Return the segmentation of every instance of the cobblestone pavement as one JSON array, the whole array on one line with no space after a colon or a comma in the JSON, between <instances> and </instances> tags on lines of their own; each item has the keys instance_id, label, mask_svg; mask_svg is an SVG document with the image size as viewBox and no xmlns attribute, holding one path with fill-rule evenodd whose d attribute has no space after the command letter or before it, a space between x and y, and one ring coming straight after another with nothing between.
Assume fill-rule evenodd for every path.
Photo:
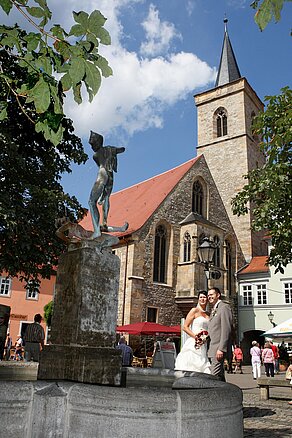
<instances>
[{"instance_id":1,"label":"cobblestone pavement","mask_svg":"<svg viewBox=\"0 0 292 438\"><path fill-rule=\"evenodd\" d=\"M274 397L266 401L259 401L259 394L244 394L243 402L244 424L244 438L254 437L261 438L275 437L280 438L292 437L292 406L288 404L289 399L285 398L278 398Z\"/></svg>"},{"instance_id":2,"label":"cobblestone pavement","mask_svg":"<svg viewBox=\"0 0 292 438\"><path fill-rule=\"evenodd\" d=\"M253 380L250 365L243 368L243 374L230 375L226 374L227 381L240 387L243 392L244 435L244 438L256 437L257 438L285 438L292 437L292 405L287 404L292 398L292 392L290 388L270 388L270 399L266 401L259 401L259 389L255 380ZM276 378L285 378L285 372L279 374Z\"/></svg>"}]
</instances>

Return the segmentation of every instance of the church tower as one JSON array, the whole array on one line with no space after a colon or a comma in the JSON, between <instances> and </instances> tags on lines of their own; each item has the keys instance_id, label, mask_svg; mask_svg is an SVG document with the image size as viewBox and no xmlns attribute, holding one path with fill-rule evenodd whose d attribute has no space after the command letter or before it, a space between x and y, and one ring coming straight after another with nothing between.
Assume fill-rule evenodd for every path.
<instances>
[{"instance_id":1,"label":"church tower","mask_svg":"<svg viewBox=\"0 0 292 438\"><path fill-rule=\"evenodd\" d=\"M243 177L250 169L264 165L264 158L258 146L258 139L252 135L251 128L252 120L258 112L263 110L264 105L247 81L240 73L227 31L227 19L224 19L225 27L223 46L218 73L214 88L196 95L195 100L198 116L198 138L197 155L203 154L206 160L216 185L218 189L238 239L239 244L247 262L254 256L263 254L261 236L251 231L251 212L238 218L234 216L231 209L231 200L241 189L246 182Z\"/></svg>"}]
</instances>

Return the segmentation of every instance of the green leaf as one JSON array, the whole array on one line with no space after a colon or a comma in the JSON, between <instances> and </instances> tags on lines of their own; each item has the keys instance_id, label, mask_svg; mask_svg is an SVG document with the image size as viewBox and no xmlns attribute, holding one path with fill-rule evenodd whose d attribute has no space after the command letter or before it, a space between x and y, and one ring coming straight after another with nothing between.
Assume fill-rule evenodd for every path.
<instances>
[{"instance_id":1,"label":"green leaf","mask_svg":"<svg viewBox=\"0 0 292 438\"><path fill-rule=\"evenodd\" d=\"M89 17L87 13L83 11L78 12L74 12L73 10L73 15L74 19L77 23L81 24L84 29L87 29L88 25L88 17Z\"/></svg>"},{"instance_id":2,"label":"green leaf","mask_svg":"<svg viewBox=\"0 0 292 438\"><path fill-rule=\"evenodd\" d=\"M71 56L71 47L69 43L65 41L55 41L54 44L54 46L57 52L61 53L60 54L64 59L64 61L67 61Z\"/></svg>"},{"instance_id":3,"label":"green leaf","mask_svg":"<svg viewBox=\"0 0 292 438\"><path fill-rule=\"evenodd\" d=\"M62 76L61 81L62 86L63 90L63 91L67 91L72 87L73 83L70 75L68 74L70 73L66 73L66 74Z\"/></svg>"},{"instance_id":4,"label":"green leaf","mask_svg":"<svg viewBox=\"0 0 292 438\"><path fill-rule=\"evenodd\" d=\"M99 29L99 30L97 35L100 40L101 43L105 45L110 45L111 43L111 38L107 30L103 28Z\"/></svg>"},{"instance_id":5,"label":"green leaf","mask_svg":"<svg viewBox=\"0 0 292 438\"><path fill-rule=\"evenodd\" d=\"M284 0L263 0L257 11L255 15L255 21L261 30L264 30L267 25L271 20L274 16L276 22L280 21L281 15L281 11L283 7ZM250 5L254 8L258 6L258 2L255 4Z\"/></svg>"},{"instance_id":6,"label":"green leaf","mask_svg":"<svg viewBox=\"0 0 292 438\"><path fill-rule=\"evenodd\" d=\"M6 14L8 15L12 7L13 6L11 1L9 0L0 0L0 5Z\"/></svg>"},{"instance_id":7,"label":"green leaf","mask_svg":"<svg viewBox=\"0 0 292 438\"><path fill-rule=\"evenodd\" d=\"M87 33L86 38L87 41L94 44L95 47L98 47L99 43L99 42L96 36L92 33Z\"/></svg>"},{"instance_id":8,"label":"green leaf","mask_svg":"<svg viewBox=\"0 0 292 438\"><path fill-rule=\"evenodd\" d=\"M26 9L28 13L34 17L38 18L42 18L45 14L45 10L39 7L29 7Z\"/></svg>"},{"instance_id":9,"label":"green leaf","mask_svg":"<svg viewBox=\"0 0 292 438\"><path fill-rule=\"evenodd\" d=\"M47 139L51 141L54 145L55 146L56 146L61 142L63 135L64 129L61 124L59 127L57 131L56 132L52 129L49 130L49 136Z\"/></svg>"},{"instance_id":10,"label":"green leaf","mask_svg":"<svg viewBox=\"0 0 292 438\"><path fill-rule=\"evenodd\" d=\"M80 58L73 58L69 69L69 74L72 80L73 85L74 85L83 80L85 74L85 70L84 59Z\"/></svg>"},{"instance_id":11,"label":"green leaf","mask_svg":"<svg viewBox=\"0 0 292 438\"><path fill-rule=\"evenodd\" d=\"M41 8L45 9L47 8L47 4L46 0L35 0L35 2L39 4L41 7Z\"/></svg>"},{"instance_id":12,"label":"green leaf","mask_svg":"<svg viewBox=\"0 0 292 438\"><path fill-rule=\"evenodd\" d=\"M34 102L34 103L37 113L44 113L48 108L50 104L50 90L49 86L44 80L42 76L41 76L39 80L36 84L29 92L29 97L27 100L28 104L30 102Z\"/></svg>"},{"instance_id":13,"label":"green leaf","mask_svg":"<svg viewBox=\"0 0 292 438\"><path fill-rule=\"evenodd\" d=\"M108 64L108 62L105 58L100 55L99 54L98 59L95 63L100 69L104 77L108 77L113 74L113 72L111 68Z\"/></svg>"},{"instance_id":14,"label":"green leaf","mask_svg":"<svg viewBox=\"0 0 292 438\"><path fill-rule=\"evenodd\" d=\"M48 126L55 131L57 131L59 128L60 124L62 121L64 116L62 115L64 114L55 114L55 113L51 111L47 111L45 115L48 123Z\"/></svg>"},{"instance_id":15,"label":"green leaf","mask_svg":"<svg viewBox=\"0 0 292 438\"><path fill-rule=\"evenodd\" d=\"M69 35L72 36L72 35L78 37L84 35L86 33L86 29L84 29L82 25L78 24L76 24L72 26L70 30Z\"/></svg>"},{"instance_id":16,"label":"green leaf","mask_svg":"<svg viewBox=\"0 0 292 438\"><path fill-rule=\"evenodd\" d=\"M94 10L90 15L88 22L88 30L97 36L99 31L102 27L106 21L106 19L98 10Z\"/></svg>"},{"instance_id":17,"label":"green leaf","mask_svg":"<svg viewBox=\"0 0 292 438\"><path fill-rule=\"evenodd\" d=\"M54 111L55 115L59 115L59 114L63 115L63 107L62 102L63 104L62 96L61 98L58 94L58 90L57 86L53 86L50 84L51 99L52 97L54 104Z\"/></svg>"},{"instance_id":18,"label":"green leaf","mask_svg":"<svg viewBox=\"0 0 292 438\"><path fill-rule=\"evenodd\" d=\"M42 55L44 56L41 56L36 60L35 65L39 70L48 74L48 75L52 75L52 71L51 58L46 55Z\"/></svg>"},{"instance_id":19,"label":"green leaf","mask_svg":"<svg viewBox=\"0 0 292 438\"><path fill-rule=\"evenodd\" d=\"M86 75L84 80L88 87L92 89L93 94L95 95L99 89L101 84L101 76L99 71L97 67L93 64L88 61L85 63L85 67Z\"/></svg>"},{"instance_id":20,"label":"green leaf","mask_svg":"<svg viewBox=\"0 0 292 438\"><path fill-rule=\"evenodd\" d=\"M3 109L1 104L0 106L0 121L1 121L7 118L7 109L5 106Z\"/></svg>"},{"instance_id":21,"label":"green leaf","mask_svg":"<svg viewBox=\"0 0 292 438\"><path fill-rule=\"evenodd\" d=\"M39 44L41 37L41 35L33 32L30 32L29 34L24 37L24 39L27 43L27 50L30 52L36 50Z\"/></svg>"},{"instance_id":22,"label":"green leaf","mask_svg":"<svg viewBox=\"0 0 292 438\"><path fill-rule=\"evenodd\" d=\"M60 39L63 39L68 36L67 32L65 32L65 31L59 24L55 24L50 30L51 33L55 36Z\"/></svg>"},{"instance_id":23,"label":"green leaf","mask_svg":"<svg viewBox=\"0 0 292 438\"><path fill-rule=\"evenodd\" d=\"M81 83L77 83L79 84L73 85L73 90L74 100L79 104L83 103L82 102L81 89Z\"/></svg>"}]
</instances>

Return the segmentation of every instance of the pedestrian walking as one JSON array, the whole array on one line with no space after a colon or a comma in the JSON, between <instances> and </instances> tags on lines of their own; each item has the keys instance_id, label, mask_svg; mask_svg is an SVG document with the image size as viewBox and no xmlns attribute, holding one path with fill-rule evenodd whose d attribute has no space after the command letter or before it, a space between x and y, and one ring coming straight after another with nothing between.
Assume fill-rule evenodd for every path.
<instances>
[{"instance_id":1,"label":"pedestrian walking","mask_svg":"<svg viewBox=\"0 0 292 438\"><path fill-rule=\"evenodd\" d=\"M262 352L262 358L265 368L265 372L267 377L274 377L274 355L273 351L269 342L267 342L264 344L264 348Z\"/></svg>"},{"instance_id":2,"label":"pedestrian walking","mask_svg":"<svg viewBox=\"0 0 292 438\"><path fill-rule=\"evenodd\" d=\"M124 336L121 336L118 344L116 348L122 351L122 366L125 366L129 367L132 365L133 355L133 351L131 347L127 345L127 343Z\"/></svg>"},{"instance_id":3,"label":"pedestrian walking","mask_svg":"<svg viewBox=\"0 0 292 438\"><path fill-rule=\"evenodd\" d=\"M15 352L13 360L19 361L23 360L22 351L23 353L23 341L21 336L19 335L18 334L17 339L15 345Z\"/></svg>"},{"instance_id":4,"label":"pedestrian walking","mask_svg":"<svg viewBox=\"0 0 292 438\"><path fill-rule=\"evenodd\" d=\"M252 348L250 349L251 361L252 365L253 379L256 380L256 379L261 377L261 351L257 342L258 341L253 341L252 344Z\"/></svg>"},{"instance_id":5,"label":"pedestrian walking","mask_svg":"<svg viewBox=\"0 0 292 438\"><path fill-rule=\"evenodd\" d=\"M34 315L34 322L28 325L24 335L25 345L25 361L29 361L33 360L35 362L39 362L39 358L41 347L43 350L44 344L45 335L43 327L40 324L42 320L42 316L39 314Z\"/></svg>"},{"instance_id":6,"label":"pedestrian walking","mask_svg":"<svg viewBox=\"0 0 292 438\"><path fill-rule=\"evenodd\" d=\"M274 357L274 369L276 374L279 374L279 351L277 346L272 343L274 342L270 341L270 344L273 351Z\"/></svg>"},{"instance_id":7,"label":"pedestrian walking","mask_svg":"<svg viewBox=\"0 0 292 438\"><path fill-rule=\"evenodd\" d=\"M240 374L243 374L242 367L243 357L243 353L239 345L236 345L234 351L234 359L236 364L234 372L235 373L238 371L236 370L240 370Z\"/></svg>"}]
</instances>

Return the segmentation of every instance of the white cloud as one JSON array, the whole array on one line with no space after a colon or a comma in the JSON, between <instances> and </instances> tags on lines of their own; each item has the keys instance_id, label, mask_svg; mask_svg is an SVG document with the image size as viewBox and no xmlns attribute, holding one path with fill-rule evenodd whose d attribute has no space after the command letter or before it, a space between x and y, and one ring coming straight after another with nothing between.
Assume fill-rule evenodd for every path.
<instances>
[{"instance_id":1,"label":"white cloud","mask_svg":"<svg viewBox=\"0 0 292 438\"><path fill-rule=\"evenodd\" d=\"M113 54L108 54L108 59L114 71L114 76L104 80L100 91L91 104L84 102L81 106L71 105L66 109L69 117L77 121L79 135L87 135L90 129L96 129L108 133L113 130L121 130L131 135L135 132L152 127L159 128L163 126L163 111L169 106L174 104L179 100L186 98L195 88L203 86L214 79L215 71L191 53L172 54L168 59L158 58L140 60L136 53L131 53L121 49Z\"/></svg>"},{"instance_id":2,"label":"white cloud","mask_svg":"<svg viewBox=\"0 0 292 438\"><path fill-rule=\"evenodd\" d=\"M140 51L143 54L149 56L154 56L168 51L171 41L176 37L181 39L181 35L176 31L174 24L165 21L161 21L159 17L159 12L152 3L151 5L150 3L148 15L145 21L142 22L142 27L144 28L146 35L146 41L141 44Z\"/></svg>"},{"instance_id":3,"label":"white cloud","mask_svg":"<svg viewBox=\"0 0 292 438\"><path fill-rule=\"evenodd\" d=\"M59 23L68 31L73 23L71 11L83 10L89 13L98 8L107 19L105 26L110 33L112 41L111 46L100 46L100 53L105 56L113 70L113 76L102 80L102 87L90 105L85 94L83 103L79 106L74 102L72 96L68 95L65 101L65 110L68 117L72 118L78 135L86 138L90 130L95 130L104 134L117 134L124 139L136 132L145 130L150 127L163 128L165 109L179 101L188 97L198 87L203 87L215 79L215 70L191 53L179 52L157 57L142 58L138 53L128 51L122 44L124 33L122 14L126 8L145 7L143 0L81 0L69 0L68 7L58 0L50 0L50 7L53 13L52 23ZM169 49L171 41L179 35L173 24L160 20L158 11L152 4L148 11L148 18L143 22L143 27L146 32L146 41L141 41L141 47L148 47L149 53L154 53L154 47L165 50ZM141 28L141 39L143 33Z\"/></svg>"}]
</instances>

